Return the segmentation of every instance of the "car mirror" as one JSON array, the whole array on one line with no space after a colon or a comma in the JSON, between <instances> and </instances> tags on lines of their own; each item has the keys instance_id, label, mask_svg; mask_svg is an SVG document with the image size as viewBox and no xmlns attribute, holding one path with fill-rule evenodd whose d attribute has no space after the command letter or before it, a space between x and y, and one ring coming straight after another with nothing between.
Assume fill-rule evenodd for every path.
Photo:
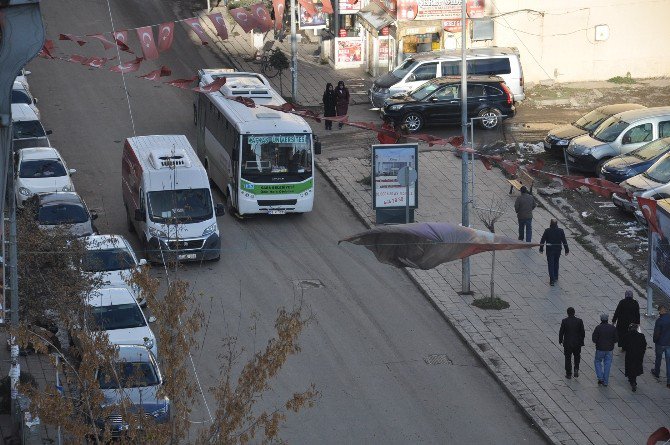
<instances>
[{"instance_id":1,"label":"car mirror","mask_svg":"<svg viewBox=\"0 0 670 445\"><path fill-rule=\"evenodd\" d=\"M24 73L22 73L26 76L28 76L32 74L32 72L28 70L24 70Z\"/></svg>"},{"instance_id":2,"label":"car mirror","mask_svg":"<svg viewBox=\"0 0 670 445\"><path fill-rule=\"evenodd\" d=\"M407 82L412 82L417 80L415 74L410 74L407 78Z\"/></svg>"},{"instance_id":3,"label":"car mirror","mask_svg":"<svg viewBox=\"0 0 670 445\"><path fill-rule=\"evenodd\" d=\"M77 171L76 169L69 169L69 173L70 175L74 175Z\"/></svg>"},{"instance_id":4,"label":"car mirror","mask_svg":"<svg viewBox=\"0 0 670 445\"><path fill-rule=\"evenodd\" d=\"M35 105L37 105L39 101L38 98L33 98L33 101Z\"/></svg>"},{"instance_id":5,"label":"car mirror","mask_svg":"<svg viewBox=\"0 0 670 445\"><path fill-rule=\"evenodd\" d=\"M90 211L90 217L92 221L97 219L98 217L98 215L96 211Z\"/></svg>"},{"instance_id":6,"label":"car mirror","mask_svg":"<svg viewBox=\"0 0 670 445\"><path fill-rule=\"evenodd\" d=\"M144 212L140 209L136 209L135 212L134 217L135 221L141 221L141 222L145 221L145 217Z\"/></svg>"},{"instance_id":7,"label":"car mirror","mask_svg":"<svg viewBox=\"0 0 670 445\"><path fill-rule=\"evenodd\" d=\"M140 259L139 261L139 265L142 266L148 265L147 264L147 260L145 259Z\"/></svg>"},{"instance_id":8,"label":"car mirror","mask_svg":"<svg viewBox=\"0 0 670 445\"><path fill-rule=\"evenodd\" d=\"M317 155L322 153L322 144L320 141L316 141L315 143L314 141L314 153L317 154Z\"/></svg>"},{"instance_id":9,"label":"car mirror","mask_svg":"<svg viewBox=\"0 0 670 445\"><path fill-rule=\"evenodd\" d=\"M221 203L217 203L215 207L215 213L217 217L224 216L225 214L225 205Z\"/></svg>"},{"instance_id":10,"label":"car mirror","mask_svg":"<svg viewBox=\"0 0 670 445\"><path fill-rule=\"evenodd\" d=\"M52 130L46 130L46 135L50 135L54 132Z\"/></svg>"},{"instance_id":11,"label":"car mirror","mask_svg":"<svg viewBox=\"0 0 670 445\"><path fill-rule=\"evenodd\" d=\"M153 323L157 321L157 318L153 315L149 317L148 320L149 323Z\"/></svg>"}]
</instances>

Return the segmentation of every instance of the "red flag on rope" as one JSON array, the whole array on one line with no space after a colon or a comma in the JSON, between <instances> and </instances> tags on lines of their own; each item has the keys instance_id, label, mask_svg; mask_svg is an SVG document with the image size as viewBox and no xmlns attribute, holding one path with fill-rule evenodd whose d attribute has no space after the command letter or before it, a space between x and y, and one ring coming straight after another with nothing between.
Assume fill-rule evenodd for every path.
<instances>
[{"instance_id":1,"label":"red flag on rope","mask_svg":"<svg viewBox=\"0 0 670 445\"><path fill-rule=\"evenodd\" d=\"M193 88L193 91L201 93L212 93L220 90L220 89L226 82L226 77L221 78L217 79L212 82L201 87Z\"/></svg>"},{"instance_id":2,"label":"red flag on rope","mask_svg":"<svg viewBox=\"0 0 670 445\"><path fill-rule=\"evenodd\" d=\"M208 44L205 33L199 20L199 18L195 17L193 18L185 19L184 21L195 33L200 39L203 45L207 45Z\"/></svg>"},{"instance_id":3,"label":"red flag on rope","mask_svg":"<svg viewBox=\"0 0 670 445\"><path fill-rule=\"evenodd\" d=\"M53 40L45 40L45 42L41 50L39 51L38 56L44 58L51 59L55 59L55 58L51 53L51 52L55 47Z\"/></svg>"},{"instance_id":4,"label":"red flag on rope","mask_svg":"<svg viewBox=\"0 0 670 445\"><path fill-rule=\"evenodd\" d=\"M146 60L150 60L158 58L159 54L154 39L153 31L151 26L144 26L136 29L137 36L141 44L143 55Z\"/></svg>"},{"instance_id":5,"label":"red flag on rope","mask_svg":"<svg viewBox=\"0 0 670 445\"><path fill-rule=\"evenodd\" d=\"M140 67L141 62L144 60L142 57L136 57L133 61L122 63L118 65L111 67L110 71L116 72L123 73L123 74L137 71Z\"/></svg>"},{"instance_id":6,"label":"red flag on rope","mask_svg":"<svg viewBox=\"0 0 670 445\"><path fill-rule=\"evenodd\" d=\"M236 23L238 23L245 33L249 33L252 29L256 27L255 17L248 11L245 8L241 7L240 8L236 8L229 11Z\"/></svg>"},{"instance_id":7,"label":"red flag on rope","mask_svg":"<svg viewBox=\"0 0 670 445\"><path fill-rule=\"evenodd\" d=\"M59 34L59 40L69 40L75 42L80 46L84 46L87 42L79 37L72 34Z\"/></svg>"},{"instance_id":8,"label":"red flag on rope","mask_svg":"<svg viewBox=\"0 0 670 445\"><path fill-rule=\"evenodd\" d=\"M656 233L661 234L661 232L658 221L657 213L657 202L653 199L646 198L640 197L636 197L637 201L641 211L647 221L652 232Z\"/></svg>"},{"instance_id":9,"label":"red flag on rope","mask_svg":"<svg viewBox=\"0 0 670 445\"><path fill-rule=\"evenodd\" d=\"M167 22L159 25L158 40L158 51L162 53L170 49L173 42L174 34L174 22Z\"/></svg>"},{"instance_id":10,"label":"red flag on rope","mask_svg":"<svg viewBox=\"0 0 670 445\"><path fill-rule=\"evenodd\" d=\"M134 54L127 44L128 42L128 30L120 30L118 31L113 31L112 35L118 47L122 51L128 52Z\"/></svg>"},{"instance_id":11,"label":"red flag on rope","mask_svg":"<svg viewBox=\"0 0 670 445\"><path fill-rule=\"evenodd\" d=\"M73 54L66 58L61 59L71 63L75 63L82 64L86 59L86 57L81 55Z\"/></svg>"},{"instance_id":12,"label":"red flag on rope","mask_svg":"<svg viewBox=\"0 0 670 445\"><path fill-rule=\"evenodd\" d=\"M250 10L256 23L256 27L262 32L267 32L273 29L274 24L267 9L263 3L259 3L249 6L249 10Z\"/></svg>"},{"instance_id":13,"label":"red flag on rope","mask_svg":"<svg viewBox=\"0 0 670 445\"><path fill-rule=\"evenodd\" d=\"M220 38L224 40L228 39L228 33L226 24L223 17L221 13L217 12L218 13L209 14L208 17L214 26L216 30L216 35L220 37Z\"/></svg>"},{"instance_id":14,"label":"red flag on rope","mask_svg":"<svg viewBox=\"0 0 670 445\"><path fill-rule=\"evenodd\" d=\"M314 4L311 0L298 0L300 5L305 9L308 14L313 16L317 14L317 11Z\"/></svg>"},{"instance_id":15,"label":"red flag on rope","mask_svg":"<svg viewBox=\"0 0 670 445\"><path fill-rule=\"evenodd\" d=\"M283 19L285 8L285 0L273 0L273 7L275 15L275 29L280 30L283 26Z\"/></svg>"},{"instance_id":16,"label":"red flag on rope","mask_svg":"<svg viewBox=\"0 0 670 445\"><path fill-rule=\"evenodd\" d=\"M240 103L250 108L255 108L255 103L252 98L242 97L239 96L235 97L225 96L226 98Z\"/></svg>"},{"instance_id":17,"label":"red flag on rope","mask_svg":"<svg viewBox=\"0 0 670 445\"><path fill-rule=\"evenodd\" d=\"M193 76L192 78L182 79L177 79L170 81L164 82L165 84L179 88L184 89L190 89L190 85L197 80L197 76Z\"/></svg>"},{"instance_id":18,"label":"red flag on rope","mask_svg":"<svg viewBox=\"0 0 670 445\"><path fill-rule=\"evenodd\" d=\"M334 12L331 1L329 0L322 0L322 12L325 13L329 14L333 14Z\"/></svg>"},{"instance_id":19,"label":"red flag on rope","mask_svg":"<svg viewBox=\"0 0 670 445\"><path fill-rule=\"evenodd\" d=\"M106 63L112 60L116 59L116 57L109 58L101 57L90 57L81 62L82 65L86 65L95 68L99 68L103 67Z\"/></svg>"},{"instance_id":20,"label":"red flag on rope","mask_svg":"<svg viewBox=\"0 0 670 445\"><path fill-rule=\"evenodd\" d=\"M140 76L137 77L142 78L149 80L156 80L161 77L163 77L170 76L172 73L170 69L166 66L162 66L160 69L154 70L144 75Z\"/></svg>"},{"instance_id":21,"label":"red flag on rope","mask_svg":"<svg viewBox=\"0 0 670 445\"><path fill-rule=\"evenodd\" d=\"M93 38L98 40L99 41L100 41L103 46L104 50L107 50L114 47L115 45L102 34L94 34L92 35L88 35L87 37Z\"/></svg>"},{"instance_id":22,"label":"red flag on rope","mask_svg":"<svg viewBox=\"0 0 670 445\"><path fill-rule=\"evenodd\" d=\"M486 170L492 170L493 166L493 164L490 159L486 156L480 156L480 159Z\"/></svg>"}]
</instances>

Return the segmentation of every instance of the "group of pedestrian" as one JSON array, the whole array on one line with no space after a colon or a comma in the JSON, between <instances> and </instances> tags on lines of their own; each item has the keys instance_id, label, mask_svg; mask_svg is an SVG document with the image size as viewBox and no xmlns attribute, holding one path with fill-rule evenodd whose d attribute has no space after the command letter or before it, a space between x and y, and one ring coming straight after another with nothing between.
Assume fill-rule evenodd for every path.
<instances>
[{"instance_id":1,"label":"group of pedestrian","mask_svg":"<svg viewBox=\"0 0 670 445\"><path fill-rule=\"evenodd\" d=\"M643 374L643 362L647 344L646 339L640 328L640 308L631 290L627 290L624 298L618 304L610 325L608 313L600 314L600 323L592 332L592 340L595 346L594 366L598 385L609 386L609 378L615 345L619 346L625 355L624 364L625 374L634 393L637 389L637 377ZM566 378L579 377L579 370L581 349L584 345L585 331L583 321L575 316L575 309L570 306L567 310L567 318L563 319L559 332L559 344L563 345L564 351ZM670 389L670 315L665 305L659 305L659 317L655 324L653 338L655 346L655 365L651 372L654 377L660 378L660 366L664 353L666 361L666 386Z\"/></svg>"},{"instance_id":2,"label":"group of pedestrian","mask_svg":"<svg viewBox=\"0 0 670 445\"><path fill-rule=\"evenodd\" d=\"M339 81L336 89L333 87L332 83L327 83L325 92L322 99L324 107L324 117L347 116L350 97L349 91L345 86L344 81ZM333 121L325 118L325 130L332 130L332 125ZM344 123L340 122L338 124L338 128L342 129Z\"/></svg>"}]
</instances>

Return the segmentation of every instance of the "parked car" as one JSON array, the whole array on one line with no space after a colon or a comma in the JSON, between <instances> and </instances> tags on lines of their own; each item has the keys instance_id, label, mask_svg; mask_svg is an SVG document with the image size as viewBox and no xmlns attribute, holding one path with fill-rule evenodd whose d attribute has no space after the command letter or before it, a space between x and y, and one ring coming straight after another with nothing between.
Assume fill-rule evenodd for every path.
<instances>
[{"instance_id":1,"label":"parked car","mask_svg":"<svg viewBox=\"0 0 670 445\"><path fill-rule=\"evenodd\" d=\"M147 303L142 297L138 289L134 289L128 284L128 280L134 272L147 263L145 259L138 260L129 242L123 237L119 235L92 235L83 239L86 249L83 259L83 269L89 273L96 274L106 287L121 287L126 286L131 289L140 307L145 307Z\"/></svg>"},{"instance_id":2,"label":"parked car","mask_svg":"<svg viewBox=\"0 0 670 445\"><path fill-rule=\"evenodd\" d=\"M31 73L31 71L25 69L21 69L17 74L16 79L15 77L15 82L19 82L24 86L26 90L29 90L29 84L27 78Z\"/></svg>"},{"instance_id":3,"label":"parked car","mask_svg":"<svg viewBox=\"0 0 670 445\"><path fill-rule=\"evenodd\" d=\"M14 104L20 104L18 103L28 104L35 113L38 118L40 118L40 113L37 104L38 100L32 96L32 95L25 85L22 82L16 81L13 84L11 95L11 103Z\"/></svg>"},{"instance_id":4,"label":"parked car","mask_svg":"<svg viewBox=\"0 0 670 445\"><path fill-rule=\"evenodd\" d=\"M170 418L170 400L163 395L159 395L163 382L161 373L155 356L145 346L123 345L118 345L118 358L113 365L115 369L99 369L96 373L96 378L104 395L104 408L119 405L124 401L130 402L129 414L139 414L158 423L167 423ZM95 424L101 431L107 430L112 437L119 437L129 428L129 424L121 412L117 412L104 419L96 419Z\"/></svg>"},{"instance_id":5,"label":"parked car","mask_svg":"<svg viewBox=\"0 0 670 445\"><path fill-rule=\"evenodd\" d=\"M30 204L31 210L35 212L35 216L38 222L40 228L48 230L58 226L66 226L69 231L72 235L80 237L91 235L98 232L93 223L97 216L96 212L90 212L80 196L74 192L56 192L52 193L43 193L35 195L31 199Z\"/></svg>"},{"instance_id":6,"label":"parked car","mask_svg":"<svg viewBox=\"0 0 670 445\"><path fill-rule=\"evenodd\" d=\"M16 154L16 177L15 190L17 205L22 208L24 202L35 194L49 192L74 191L74 186L71 179L71 175L76 173L76 169L68 169L63 159L57 150L52 147L34 147L21 149Z\"/></svg>"},{"instance_id":7,"label":"parked car","mask_svg":"<svg viewBox=\"0 0 670 445\"><path fill-rule=\"evenodd\" d=\"M665 199L670 198L670 152L658 159L651 167L644 172L624 181L620 185L634 196L629 202L628 197L614 193L612 197L613 202L617 207L626 212L634 212L639 209L636 198L640 196L645 198L656 199Z\"/></svg>"},{"instance_id":8,"label":"parked car","mask_svg":"<svg viewBox=\"0 0 670 445\"><path fill-rule=\"evenodd\" d=\"M566 151L567 162L570 169L598 174L601 172L603 165L615 156L628 153L651 141L664 137L670 137L670 106L631 110L617 114L607 119L591 133L577 137L570 142Z\"/></svg>"},{"instance_id":9,"label":"parked car","mask_svg":"<svg viewBox=\"0 0 670 445\"><path fill-rule=\"evenodd\" d=\"M461 76L461 52L450 50L421 53L407 59L393 71L376 79L368 93L370 100L374 107L382 107L386 99L394 95L411 91L417 88L427 81L444 76ZM512 92L514 101L521 101L525 99L523 73L517 48L490 47L467 49L467 75L494 75L502 77Z\"/></svg>"},{"instance_id":10,"label":"parked car","mask_svg":"<svg viewBox=\"0 0 670 445\"><path fill-rule=\"evenodd\" d=\"M156 318L150 317L148 321L128 287L108 287L94 290L88 297L88 303L92 309L92 320L88 320L89 328L95 331L105 331L112 345L133 345L146 346L157 358L157 348L155 336L149 326L149 322L153 322Z\"/></svg>"},{"instance_id":11,"label":"parked car","mask_svg":"<svg viewBox=\"0 0 670 445\"><path fill-rule=\"evenodd\" d=\"M647 108L637 104L615 104L600 107L586 114L570 124L557 127L550 131L544 140L544 148L547 153L563 156L563 151L568 145L570 141L576 137L589 133L596 129L601 123L612 116L622 112L637 109Z\"/></svg>"},{"instance_id":12,"label":"parked car","mask_svg":"<svg viewBox=\"0 0 670 445\"><path fill-rule=\"evenodd\" d=\"M603 166L600 173L603 178L612 182L619 183L634 176L642 173L654 164L657 160L670 151L670 137L654 140L627 154L614 157Z\"/></svg>"},{"instance_id":13,"label":"parked car","mask_svg":"<svg viewBox=\"0 0 670 445\"><path fill-rule=\"evenodd\" d=\"M41 147L39 146L50 147L50 142L47 136L51 134L51 130L45 131L37 115L30 105L22 103L14 104L14 102L11 106L14 149L30 147Z\"/></svg>"},{"instance_id":14,"label":"parked car","mask_svg":"<svg viewBox=\"0 0 670 445\"><path fill-rule=\"evenodd\" d=\"M391 121L395 124L405 124L410 132L415 132L427 125L435 123L460 123L461 117L460 78L451 76L432 80L424 84L409 93L394 96L386 100L380 112L382 119ZM502 119L514 116L515 110L512 94L501 77L493 76L469 76L468 81L468 118L479 117L478 123L485 129L492 129L500 125Z\"/></svg>"}]
</instances>

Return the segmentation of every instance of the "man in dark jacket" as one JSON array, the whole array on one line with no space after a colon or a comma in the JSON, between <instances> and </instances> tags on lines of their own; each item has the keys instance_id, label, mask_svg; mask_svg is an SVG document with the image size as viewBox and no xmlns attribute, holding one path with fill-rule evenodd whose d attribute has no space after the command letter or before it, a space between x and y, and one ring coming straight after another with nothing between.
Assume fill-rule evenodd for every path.
<instances>
[{"instance_id":1,"label":"man in dark jacket","mask_svg":"<svg viewBox=\"0 0 670 445\"><path fill-rule=\"evenodd\" d=\"M519 226L519 240L524 240L524 228L525 230L525 238L526 242L531 242L532 234L532 216L533 209L537 206L534 197L530 194L525 186L522 186L520 190L521 194L516 200L514 205L518 220Z\"/></svg>"},{"instance_id":2,"label":"man in dark jacket","mask_svg":"<svg viewBox=\"0 0 670 445\"><path fill-rule=\"evenodd\" d=\"M601 314L600 318L601 322L595 329L592 335L592 340L595 344L596 350L594 364L596 374L598 381L598 385L608 386L609 376L613 353L614 346L617 341L617 331L614 325L608 323L608 314Z\"/></svg>"},{"instance_id":3,"label":"man in dark jacket","mask_svg":"<svg viewBox=\"0 0 670 445\"><path fill-rule=\"evenodd\" d=\"M643 374L643 365L644 355L647 345L645 337L638 329L639 325L635 323L631 323L623 341L626 353L625 358L625 375L628 379L633 392L636 392L637 384L636 377Z\"/></svg>"},{"instance_id":4,"label":"man in dark jacket","mask_svg":"<svg viewBox=\"0 0 670 445\"><path fill-rule=\"evenodd\" d=\"M563 246L565 249L565 254L569 255L569 249L563 229L558 228L557 220L552 219L549 228L545 230L541 238L539 251L542 253L544 249L544 244L547 243L547 256L550 285L553 286L558 279L559 269L559 260Z\"/></svg>"},{"instance_id":5,"label":"man in dark jacket","mask_svg":"<svg viewBox=\"0 0 670 445\"><path fill-rule=\"evenodd\" d=\"M656 320L654 329L653 338L655 345L655 352L656 356L655 361L655 367L651 372L656 378L660 378L660 366L663 355L665 354L666 368L666 379L667 387L670 388L670 315L665 305L659 305L659 318Z\"/></svg>"},{"instance_id":6,"label":"man in dark jacket","mask_svg":"<svg viewBox=\"0 0 670 445\"><path fill-rule=\"evenodd\" d=\"M625 350L624 339L632 322L639 326L640 320L640 312L639 303L634 299L632 290L628 289L625 293L625 298L621 300L618 304L611 322L616 325L618 336L618 346Z\"/></svg>"},{"instance_id":7,"label":"man in dark jacket","mask_svg":"<svg viewBox=\"0 0 670 445\"><path fill-rule=\"evenodd\" d=\"M559 344L563 344L564 349L566 378L570 379L572 375L572 357L574 354L574 374L575 378L579 377L579 369L581 348L584 344L585 332L583 322L580 318L575 317L575 309L570 306L567 310L568 317L563 319L561 325L559 332Z\"/></svg>"}]
</instances>

